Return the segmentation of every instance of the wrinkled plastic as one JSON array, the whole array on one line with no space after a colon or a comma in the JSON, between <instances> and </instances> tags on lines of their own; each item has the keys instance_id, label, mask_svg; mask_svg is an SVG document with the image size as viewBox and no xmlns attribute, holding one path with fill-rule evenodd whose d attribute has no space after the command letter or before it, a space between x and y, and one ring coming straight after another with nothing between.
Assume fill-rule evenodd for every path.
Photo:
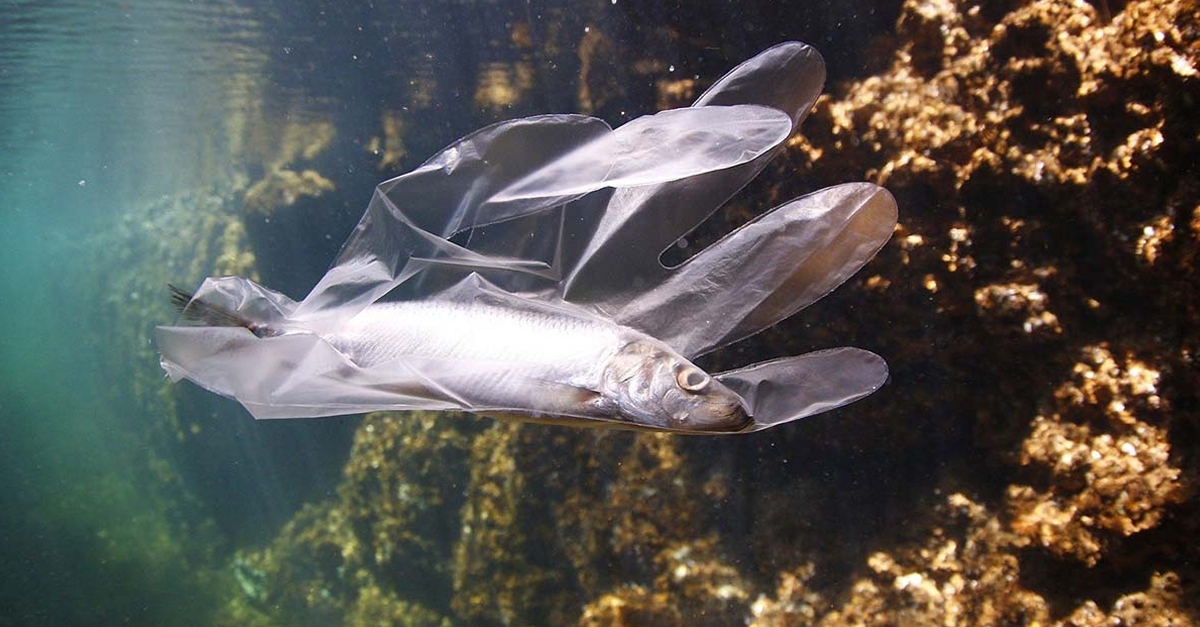
<instances>
[{"instance_id":1,"label":"wrinkled plastic","mask_svg":"<svg viewBox=\"0 0 1200 627\"><path fill-rule=\"evenodd\" d=\"M640 118L613 131L597 119L574 115L539 116L495 124L457 141L414 171L381 184L330 270L300 303L241 278L209 279L195 296L287 332L262 338L244 328L162 327L158 341L167 373L237 399L259 418L332 415L384 409L458 409L487 413L555 413L553 407L490 407L472 402L472 378L503 369L535 390L549 384L539 372L522 379L522 364L412 359L386 369L361 367L322 339L379 299L484 301L629 328L658 339L689 359L759 332L813 303L859 270L891 236L896 220L896 205L886 190L863 182L837 186L800 197L768 211L673 269L662 266L661 252L697 226L762 170L810 109L824 82L823 60L807 45L787 42L768 50L730 71L691 107ZM741 397L753 420L743 431L759 430L841 406L870 394L887 380L887 366L880 357L860 349L840 348L754 365L714 376ZM630 427L576 410L574 422ZM555 393L531 394L533 398L555 399Z\"/></svg>"}]
</instances>

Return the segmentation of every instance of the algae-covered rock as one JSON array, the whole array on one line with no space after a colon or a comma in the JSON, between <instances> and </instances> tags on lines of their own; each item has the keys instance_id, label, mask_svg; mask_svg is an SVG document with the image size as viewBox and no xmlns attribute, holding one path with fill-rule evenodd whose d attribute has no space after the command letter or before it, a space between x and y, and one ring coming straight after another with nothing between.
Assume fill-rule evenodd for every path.
<instances>
[{"instance_id":1,"label":"algae-covered rock","mask_svg":"<svg viewBox=\"0 0 1200 627\"><path fill-rule=\"evenodd\" d=\"M302 199L320 197L336 189L334 182L319 172L314 165L315 161L329 150L337 137L336 126L328 119L295 119L288 116L278 117L268 115L258 108L251 108L250 112L241 115L256 118L245 130L248 138L240 142L249 170L262 173L244 189L242 200L243 212L250 216L270 217L276 210L293 206ZM264 103L256 103L259 108Z\"/></svg>"},{"instance_id":2,"label":"algae-covered rock","mask_svg":"<svg viewBox=\"0 0 1200 627\"><path fill-rule=\"evenodd\" d=\"M519 464L515 456L522 430L518 424L497 424L486 431L472 443L470 481L462 514L462 538L455 552L453 606L457 614L471 622L527 623L553 610L563 594L569 594L567 574L554 568L553 544L543 543L541 536L553 533L556 522L541 515L544 494L537 485L540 474Z\"/></svg>"},{"instance_id":3,"label":"algae-covered rock","mask_svg":"<svg viewBox=\"0 0 1200 627\"><path fill-rule=\"evenodd\" d=\"M1146 590L1125 595L1113 602L1106 612L1093 601L1086 602L1057 624L1063 627L1105 627L1113 625L1136 625L1150 627L1192 627L1198 624L1196 600L1197 589L1194 582L1185 587L1177 573L1170 571L1153 575Z\"/></svg>"},{"instance_id":4,"label":"algae-covered rock","mask_svg":"<svg viewBox=\"0 0 1200 627\"><path fill-rule=\"evenodd\" d=\"M1157 527L1172 505L1178 505L1185 497L1179 469L1172 461L1168 432L1170 412L1159 394L1160 372L1131 356L1117 357L1105 346L1087 348L1082 361L1074 367L1072 379L1056 390L1055 414L1037 417L1022 448L1021 463L1032 470L1040 486L1011 485L1007 493L1014 531L1038 542L1060 556L1069 557L1094 565L1114 541Z\"/></svg>"},{"instance_id":5,"label":"algae-covered rock","mask_svg":"<svg viewBox=\"0 0 1200 627\"><path fill-rule=\"evenodd\" d=\"M279 169L271 172L248 188L245 193L243 202L246 212L267 215L279 209L291 206L304 197L317 197L336 188L332 182L314 170L309 169L298 172L286 169Z\"/></svg>"},{"instance_id":6,"label":"algae-covered rock","mask_svg":"<svg viewBox=\"0 0 1200 627\"><path fill-rule=\"evenodd\" d=\"M374 586L364 588L360 591L356 602L345 615L342 624L348 627L453 627L450 619L418 604L404 601L397 598L395 594Z\"/></svg>"},{"instance_id":7,"label":"algae-covered rock","mask_svg":"<svg viewBox=\"0 0 1200 627\"><path fill-rule=\"evenodd\" d=\"M667 627L676 627L685 624L677 608L673 606L668 595L662 592L654 593L639 585L629 585L601 596L584 607L578 623L579 627L630 627L642 625L653 625Z\"/></svg>"},{"instance_id":8,"label":"algae-covered rock","mask_svg":"<svg viewBox=\"0 0 1200 627\"><path fill-rule=\"evenodd\" d=\"M356 433L354 447L336 498L302 509L267 548L242 554L234 564L247 599L276 625L334 624L421 625L441 626L445 621L450 592L450 555L459 531L457 512L463 501L463 488L449 479L464 471L474 423L424 413L402 414L369 414Z\"/></svg>"},{"instance_id":9,"label":"algae-covered rock","mask_svg":"<svg viewBox=\"0 0 1200 627\"><path fill-rule=\"evenodd\" d=\"M577 620L579 607L589 600L586 623L597 625L630 617L671 616L685 624L723 624L741 617L752 592L741 571L727 562L714 532L719 527L720 511L714 504L728 488L722 465L703 465L689 456L687 439L656 433L636 434L497 424L474 441L470 492L463 513L463 535L456 557L454 608L471 623L568 624Z\"/></svg>"},{"instance_id":10,"label":"algae-covered rock","mask_svg":"<svg viewBox=\"0 0 1200 627\"><path fill-rule=\"evenodd\" d=\"M1012 625L1070 627L1113 625L1195 625L1194 583L1184 583L1175 571L1152 574L1142 590L1139 586L1103 605L1092 599L1071 599L1066 607L1030 588L1022 569L1023 550L1028 540L1006 529L996 514L964 494L953 494L932 508L927 518L898 536L903 539L892 548L870 555L864 575L853 582L846 595L831 599L814 590L809 583L815 574L808 566L781 574L775 593L761 595L751 608L751 627L779 627L797 625L818 625L822 627L907 625L984 626Z\"/></svg>"},{"instance_id":11,"label":"algae-covered rock","mask_svg":"<svg viewBox=\"0 0 1200 627\"><path fill-rule=\"evenodd\" d=\"M1005 3L909 0L903 4L896 31L873 40L879 73L832 86L786 151L730 210L688 238L701 243L767 207L824 185L865 178L886 185L898 198L902 217L896 235L862 275L800 315L708 360L724 366L841 343L856 343L888 356L894 379L880 394L846 410L754 436L715 439L581 431L449 417L371 417L361 426L337 496L299 515L269 548L244 556L264 577L272 617L391 620L407 609L472 625L1012 625L1191 624L1197 572L1195 481L1200 377L1194 363L1200 347L1200 183L1193 161L1200 147L1200 21L1193 3L1179 0L1092 4L1078 0L1019 0ZM607 30L579 34L580 73L569 93L583 106L606 114L637 94L612 78L626 73L647 78L649 97L674 104L701 91L712 76L665 78L659 68L687 62L617 46ZM527 65L479 65L473 92L488 115L528 105ZM435 78L422 75L410 82L413 102L425 107ZM536 48L531 24L511 28L523 51ZM570 43L567 29L555 28L551 41ZM416 130L396 122L407 144Z\"/></svg>"},{"instance_id":12,"label":"algae-covered rock","mask_svg":"<svg viewBox=\"0 0 1200 627\"><path fill-rule=\"evenodd\" d=\"M954 494L936 506L930 519L920 526L924 537L872 555L867 563L869 573L853 582L847 598L813 624L831 627L842 625L973 625L988 626L1049 624L1050 610L1045 599L1022 585L1017 551L1022 544L1020 538L1005 530L993 513L962 494ZM755 625L783 625L778 620L780 606L787 607L794 601L783 596L774 602L772 613L763 612Z\"/></svg>"},{"instance_id":13,"label":"algae-covered rock","mask_svg":"<svg viewBox=\"0 0 1200 627\"><path fill-rule=\"evenodd\" d=\"M510 64L494 62L480 69L477 78L473 104L480 109L487 110L494 115L500 114L522 100L533 85L533 69L526 63L521 62Z\"/></svg>"},{"instance_id":14,"label":"algae-covered rock","mask_svg":"<svg viewBox=\"0 0 1200 627\"><path fill-rule=\"evenodd\" d=\"M371 137L366 146L367 150L378 157L377 169L383 170L396 168L409 153L405 143L406 127L406 121L401 111L385 111L381 115L381 135Z\"/></svg>"},{"instance_id":15,"label":"algae-covered rock","mask_svg":"<svg viewBox=\"0 0 1200 627\"><path fill-rule=\"evenodd\" d=\"M110 229L93 233L87 255L70 260L86 271L76 272L58 289L73 291L73 301L86 305L76 310L85 344L68 347L84 369L96 367L107 378L85 405L96 404L85 419L106 434L85 446L92 452L104 450L105 461L90 460L80 475L62 486L40 506L44 529L60 529L53 542L67 542L71 548L71 583L64 584L83 609L65 605L54 612L78 611L90 621L114 621L135 614L150 622L180 615L179 624L198 624L207 620L221 599L234 589L233 579L223 567L225 540L178 454L195 435L189 420L180 413L170 382L163 376L153 339L155 327L175 318L166 287L168 283L187 285L219 267L255 276L255 257L234 207L232 192L194 189L129 206ZM72 373L58 373L66 378L61 394L75 394ZM83 537L72 539L69 530L83 531ZM131 596L129 590L141 590L142 596ZM104 442L121 444L106 449Z\"/></svg>"}]
</instances>

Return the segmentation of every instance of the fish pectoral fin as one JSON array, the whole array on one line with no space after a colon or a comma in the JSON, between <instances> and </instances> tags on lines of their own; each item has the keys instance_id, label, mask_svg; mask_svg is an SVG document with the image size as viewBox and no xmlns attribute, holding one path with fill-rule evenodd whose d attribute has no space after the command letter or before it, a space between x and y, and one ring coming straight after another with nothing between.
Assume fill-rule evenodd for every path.
<instances>
[{"instance_id":1,"label":"fish pectoral fin","mask_svg":"<svg viewBox=\"0 0 1200 627\"><path fill-rule=\"evenodd\" d=\"M542 401L539 405L545 405L537 409L549 414L597 416L605 415L608 408L609 403L602 393L588 387L556 382L543 382L540 390Z\"/></svg>"},{"instance_id":2,"label":"fish pectoral fin","mask_svg":"<svg viewBox=\"0 0 1200 627\"><path fill-rule=\"evenodd\" d=\"M603 397L601 393L597 391L588 388L572 386L564 386L566 396L572 403L585 404L590 405L599 402Z\"/></svg>"},{"instance_id":3,"label":"fish pectoral fin","mask_svg":"<svg viewBox=\"0 0 1200 627\"><path fill-rule=\"evenodd\" d=\"M557 382L543 381L535 381L532 387L536 388L536 401L531 402L529 407L517 408L491 409L480 411L481 415L500 420L578 427L596 426L598 419L603 417L604 397L600 392L584 387Z\"/></svg>"},{"instance_id":4,"label":"fish pectoral fin","mask_svg":"<svg viewBox=\"0 0 1200 627\"><path fill-rule=\"evenodd\" d=\"M524 386L527 391L524 401L515 407L497 407L487 413L494 414L496 410L503 412L514 411L518 413L548 416L571 416L585 418L611 418L615 416L617 408L616 403L599 391L587 385L580 385L570 382L549 380L539 377L525 379Z\"/></svg>"}]
</instances>

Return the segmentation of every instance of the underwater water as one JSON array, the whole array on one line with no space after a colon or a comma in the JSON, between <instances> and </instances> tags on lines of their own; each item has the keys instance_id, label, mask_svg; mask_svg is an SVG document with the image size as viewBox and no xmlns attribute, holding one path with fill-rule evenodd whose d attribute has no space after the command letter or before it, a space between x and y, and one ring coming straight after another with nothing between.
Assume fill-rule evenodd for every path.
<instances>
[{"instance_id":1,"label":"underwater water","mask_svg":"<svg viewBox=\"0 0 1200 627\"><path fill-rule=\"evenodd\" d=\"M1200 624L1197 525L1200 256L1200 18L1189 1L1070 2L1066 0L688 3L619 0L343 3L213 1L5 2L0 15L0 625L987 625ZM882 390L848 407L756 434L714 437L584 430L425 412L255 422L239 404L163 376L153 330L175 319L166 283L194 288L205 276L240 275L299 299L324 273L381 181L410 170L450 142L492 122L542 113L581 112L616 125L654 111L686 105L737 63L788 39L811 43L826 59L826 95L763 175L665 257L687 256L775 204L847 180L879 183L896 196L901 224L879 255L837 291L783 323L701 361L711 371L847 344L885 356L892 376Z\"/></svg>"}]
</instances>

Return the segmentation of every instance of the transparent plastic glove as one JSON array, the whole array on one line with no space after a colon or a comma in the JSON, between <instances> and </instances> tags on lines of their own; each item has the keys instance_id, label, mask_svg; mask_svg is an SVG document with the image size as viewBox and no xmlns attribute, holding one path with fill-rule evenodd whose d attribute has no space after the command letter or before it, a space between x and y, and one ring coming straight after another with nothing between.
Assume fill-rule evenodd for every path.
<instances>
[{"instance_id":1,"label":"transparent plastic glove","mask_svg":"<svg viewBox=\"0 0 1200 627\"><path fill-rule=\"evenodd\" d=\"M823 62L809 46L788 42L741 64L701 97L696 106L640 118L613 131L596 119L570 115L542 116L498 124L461 139L411 173L383 183L331 269L300 304L239 277L206 281L193 302L223 312L216 322L244 328L163 327L158 336L167 373L238 399L257 417L319 416L381 409L448 408L561 422L689 432L755 431L842 405L877 390L888 374L883 360L864 350L843 348L769 362L709 377L690 364L690 358L762 330L815 301L857 271L890 237L897 214L888 192L869 184L850 184L819 191L773 209L672 270L658 262L663 250L706 218L764 167L814 102L823 80ZM548 350L571 350L585 339L617 332L625 344L643 347L687 388L712 397L709 404L646 412L597 391L606 374L590 371L588 352L570 353L571 368L525 355L520 342L498 352L454 350L434 357L406 355L375 363L355 353L362 319L387 309L376 304L383 298L437 305L449 326L463 312L488 314L447 341L472 348L508 336L473 332L510 318L552 320L539 336ZM381 346L397 345L395 332ZM425 335L445 333L435 325Z\"/></svg>"},{"instance_id":2,"label":"transparent plastic glove","mask_svg":"<svg viewBox=\"0 0 1200 627\"><path fill-rule=\"evenodd\" d=\"M744 165L678 181L616 192L581 257L567 278L564 291L568 299L591 302L617 320L659 338L691 358L759 332L815 302L857 272L890 238L898 218L894 200L885 189L862 182L823 189L776 207L671 270L658 261L663 250L702 221L761 170L776 151L770 151ZM832 409L866 396L883 385L889 375L884 360L866 350L841 348L751 366L715 376L746 399L757 430ZM696 105L752 103L782 109L799 125L819 93L824 73L820 56L806 44L788 43L772 48L734 69L697 100Z\"/></svg>"},{"instance_id":3,"label":"transparent plastic glove","mask_svg":"<svg viewBox=\"0 0 1200 627\"><path fill-rule=\"evenodd\" d=\"M546 115L498 123L455 142L414 171L379 185L367 211L332 267L300 305L295 315L316 324L322 318L326 327L337 325L417 273L430 261L474 267L536 272L545 264L525 263L511 255L490 256L451 243L448 238L459 232L509 220L562 205L596 190L622 185L650 185L745 163L776 147L791 131L790 120L780 111L766 107L745 105L673 110L639 118L612 131L602 120L576 115ZM556 234L545 233L552 242Z\"/></svg>"},{"instance_id":4,"label":"transparent plastic glove","mask_svg":"<svg viewBox=\"0 0 1200 627\"><path fill-rule=\"evenodd\" d=\"M850 183L820 190L780 205L728 235L675 268L665 268L660 260L663 251L707 218L758 174L781 148L782 143L743 164L656 185L620 188L608 196L592 196L558 211L541 214L504 230L502 224L473 235L472 249L518 251L521 232L559 233L554 249L529 255L544 261L557 283L540 294L586 305L616 321L663 340L689 359L762 331L817 301L860 270L891 237L898 217L895 201L885 189L868 183ZM845 405L881 387L889 375L885 361L868 351L844 347L716 375L718 379L744 394L759 429ZM772 48L743 63L713 85L693 106L756 104L783 110L797 127L820 94L825 69L819 54L806 44L788 42Z\"/></svg>"}]
</instances>

